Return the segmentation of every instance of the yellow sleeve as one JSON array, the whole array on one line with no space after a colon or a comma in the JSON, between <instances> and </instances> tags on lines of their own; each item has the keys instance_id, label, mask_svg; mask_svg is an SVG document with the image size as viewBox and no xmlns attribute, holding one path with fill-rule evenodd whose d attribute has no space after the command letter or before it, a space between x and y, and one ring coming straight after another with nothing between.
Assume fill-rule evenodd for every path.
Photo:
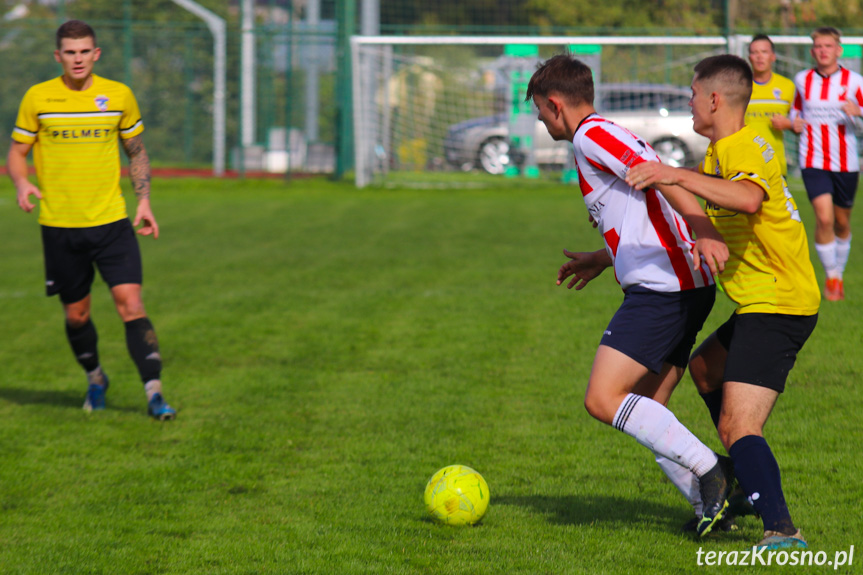
<instances>
[{"instance_id":1,"label":"yellow sleeve","mask_svg":"<svg viewBox=\"0 0 863 575\"><path fill-rule=\"evenodd\" d=\"M779 167L776 162L769 163L774 159L775 151L766 141L764 137L753 130L748 136L746 131L739 131L740 137L735 138L734 144L725 147L722 165L728 169L724 174L725 178L731 181L748 180L761 187L769 198L772 188L770 166Z\"/></svg>"},{"instance_id":2,"label":"yellow sleeve","mask_svg":"<svg viewBox=\"0 0 863 575\"><path fill-rule=\"evenodd\" d=\"M119 129L121 139L129 139L142 133L144 128L138 104L133 92L127 87L126 102L120 122Z\"/></svg>"},{"instance_id":3,"label":"yellow sleeve","mask_svg":"<svg viewBox=\"0 0 863 575\"><path fill-rule=\"evenodd\" d=\"M38 112L35 108L35 99L33 95L33 87L27 91L21 103L15 125L12 134L12 139L17 142L27 144L33 144L37 140L39 128Z\"/></svg>"}]
</instances>

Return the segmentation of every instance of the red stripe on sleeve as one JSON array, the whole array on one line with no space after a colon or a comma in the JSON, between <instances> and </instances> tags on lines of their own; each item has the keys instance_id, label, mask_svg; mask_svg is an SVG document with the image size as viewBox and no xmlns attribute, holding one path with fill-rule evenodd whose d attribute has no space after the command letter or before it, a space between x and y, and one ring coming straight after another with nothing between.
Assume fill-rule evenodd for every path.
<instances>
[{"instance_id":1,"label":"red stripe on sleeve","mask_svg":"<svg viewBox=\"0 0 863 575\"><path fill-rule=\"evenodd\" d=\"M623 164L629 167L639 164L646 161L628 146L615 137L607 131L597 126L587 130L585 136L608 153L619 160Z\"/></svg>"},{"instance_id":2,"label":"red stripe on sleeve","mask_svg":"<svg viewBox=\"0 0 863 575\"><path fill-rule=\"evenodd\" d=\"M648 216L659 239L666 251L673 269L678 279L681 290L693 289L695 284L689 269L689 264L683 252L677 245L676 239L672 230L662 211L661 205L657 195L657 191L653 189L648 189L646 195Z\"/></svg>"},{"instance_id":3,"label":"red stripe on sleeve","mask_svg":"<svg viewBox=\"0 0 863 575\"><path fill-rule=\"evenodd\" d=\"M595 168L599 170L607 173L612 175L616 175L614 171L611 168L591 159L592 158L587 158L588 163Z\"/></svg>"}]
</instances>

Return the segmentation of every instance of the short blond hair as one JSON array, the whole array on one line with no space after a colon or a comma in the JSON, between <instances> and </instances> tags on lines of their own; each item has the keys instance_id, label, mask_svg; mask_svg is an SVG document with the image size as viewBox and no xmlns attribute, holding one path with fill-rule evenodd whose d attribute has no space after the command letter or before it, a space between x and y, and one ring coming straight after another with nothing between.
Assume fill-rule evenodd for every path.
<instances>
[{"instance_id":1,"label":"short blond hair","mask_svg":"<svg viewBox=\"0 0 863 575\"><path fill-rule=\"evenodd\" d=\"M834 27L828 26L824 26L815 29L811 34L811 37L814 41L817 37L824 36L828 36L833 38L837 43L841 44L841 31Z\"/></svg>"}]
</instances>

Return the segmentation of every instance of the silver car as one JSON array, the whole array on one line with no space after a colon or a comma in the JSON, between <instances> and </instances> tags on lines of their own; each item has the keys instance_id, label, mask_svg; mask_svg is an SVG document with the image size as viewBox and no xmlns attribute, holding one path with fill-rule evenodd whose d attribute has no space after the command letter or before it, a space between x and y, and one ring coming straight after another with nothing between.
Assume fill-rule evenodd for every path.
<instances>
[{"instance_id":1,"label":"silver car","mask_svg":"<svg viewBox=\"0 0 863 575\"><path fill-rule=\"evenodd\" d=\"M707 147L708 139L693 132L691 111L688 105L691 93L689 88L668 85L623 83L598 85L595 100L597 111L604 117L630 130L647 141L656 151L664 163L677 167L695 165L701 158ZM491 174L503 174L510 163L519 163L523 158L523 152L511 148L507 114L499 114L469 120L450 126L444 144L444 153L449 164L465 170L480 169ZM553 141L542 123L538 119L535 123L533 152L538 165L564 167L572 154L570 142Z\"/></svg>"}]
</instances>

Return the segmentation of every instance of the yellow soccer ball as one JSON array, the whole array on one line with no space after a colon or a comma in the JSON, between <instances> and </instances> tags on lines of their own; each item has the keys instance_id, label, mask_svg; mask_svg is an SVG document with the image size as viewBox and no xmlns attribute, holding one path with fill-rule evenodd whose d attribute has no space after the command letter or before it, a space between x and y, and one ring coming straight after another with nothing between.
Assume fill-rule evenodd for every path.
<instances>
[{"instance_id":1,"label":"yellow soccer ball","mask_svg":"<svg viewBox=\"0 0 863 575\"><path fill-rule=\"evenodd\" d=\"M430 479L425 489L424 498L426 509L435 521L445 524L455 526L476 524L483 517L489 504L490 496L488 485L481 475L470 467L459 465L450 465L439 470Z\"/></svg>"}]
</instances>

